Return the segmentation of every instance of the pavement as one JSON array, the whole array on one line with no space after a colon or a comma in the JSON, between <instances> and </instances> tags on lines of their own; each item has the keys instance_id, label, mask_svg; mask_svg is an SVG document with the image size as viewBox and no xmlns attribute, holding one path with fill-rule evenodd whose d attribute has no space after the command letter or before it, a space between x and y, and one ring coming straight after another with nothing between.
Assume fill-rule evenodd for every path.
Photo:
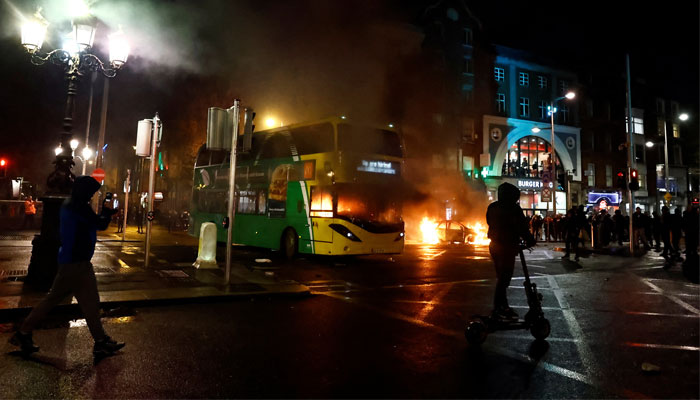
<instances>
[{"instance_id":1,"label":"pavement","mask_svg":"<svg viewBox=\"0 0 700 400\"><path fill-rule=\"evenodd\" d=\"M137 233L135 227L128 227L125 238L113 228L99 234L95 254L92 259L98 284L102 308L107 311L124 307L185 302L205 301L262 296L302 296L310 294L309 288L292 280L278 278L274 273L263 268L252 268L249 263L233 259L229 283L224 283L225 258L220 256L226 249L219 247L218 268L208 269L193 268L199 239L191 237L185 232L169 232L163 227L155 226L152 238L150 265L147 269L143 264L145 235ZM0 322L26 315L46 294L24 284L32 248L31 241L38 231L0 231ZM78 312L77 301L72 298L64 301L56 308L66 312ZM187 249L191 259L184 261L179 257L167 257L174 247ZM259 260L262 267L270 260Z\"/></svg>"}]
</instances>

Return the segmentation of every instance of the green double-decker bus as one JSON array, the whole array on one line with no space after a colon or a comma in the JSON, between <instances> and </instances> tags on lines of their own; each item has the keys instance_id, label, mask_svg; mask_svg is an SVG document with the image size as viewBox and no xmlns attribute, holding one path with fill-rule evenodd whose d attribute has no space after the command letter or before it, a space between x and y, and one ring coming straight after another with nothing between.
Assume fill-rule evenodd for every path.
<instances>
[{"instance_id":1,"label":"green double-decker bus","mask_svg":"<svg viewBox=\"0 0 700 400\"><path fill-rule=\"evenodd\" d=\"M235 184L235 215L232 235L234 243L283 251L284 257L293 258L296 254L351 255L384 253L393 254L402 252L404 245L404 225L401 215L401 191L403 187L404 151L399 133L391 127L352 123L342 116L291 125L253 133L251 150L237 153ZM194 183L192 196L190 234L198 236L202 222L214 222L217 226L218 241L226 242L227 233L221 227L227 212L229 178L229 151L209 151L203 145L198 152L194 168Z\"/></svg>"}]
</instances>

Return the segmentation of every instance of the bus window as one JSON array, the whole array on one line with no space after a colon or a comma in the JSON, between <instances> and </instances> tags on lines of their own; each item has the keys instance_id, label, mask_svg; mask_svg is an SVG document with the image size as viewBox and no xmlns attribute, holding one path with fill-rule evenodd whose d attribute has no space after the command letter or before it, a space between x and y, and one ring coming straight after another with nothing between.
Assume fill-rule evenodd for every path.
<instances>
[{"instance_id":1,"label":"bus window","mask_svg":"<svg viewBox=\"0 0 700 400\"><path fill-rule=\"evenodd\" d=\"M204 145L202 146L197 156L195 167L198 167L211 165L210 163L210 159L211 151L207 150Z\"/></svg>"},{"instance_id":2,"label":"bus window","mask_svg":"<svg viewBox=\"0 0 700 400\"><path fill-rule=\"evenodd\" d=\"M228 197L226 191L214 190L203 190L198 192L196 196L194 196L197 203L197 207L199 211L209 213L227 213Z\"/></svg>"},{"instance_id":3,"label":"bus window","mask_svg":"<svg viewBox=\"0 0 700 400\"><path fill-rule=\"evenodd\" d=\"M224 163L228 158L228 152L226 151L212 151L211 154L211 158L210 165L220 165Z\"/></svg>"},{"instance_id":4,"label":"bus window","mask_svg":"<svg viewBox=\"0 0 700 400\"><path fill-rule=\"evenodd\" d=\"M329 188L326 188L318 186L311 186L311 216L318 217L333 217L333 207L332 194Z\"/></svg>"},{"instance_id":5,"label":"bus window","mask_svg":"<svg viewBox=\"0 0 700 400\"><path fill-rule=\"evenodd\" d=\"M263 144L261 156L262 159L281 158L291 157L292 155L289 137L281 133L276 133L268 136Z\"/></svg>"},{"instance_id":6,"label":"bus window","mask_svg":"<svg viewBox=\"0 0 700 400\"><path fill-rule=\"evenodd\" d=\"M291 130L291 134L293 138L298 154L302 155L334 151L335 143L334 145L333 126L329 123L323 123L325 124L320 124L302 127Z\"/></svg>"},{"instance_id":7,"label":"bus window","mask_svg":"<svg viewBox=\"0 0 700 400\"><path fill-rule=\"evenodd\" d=\"M244 214L256 214L256 206L257 196L255 191L240 191L238 198L238 204L237 213Z\"/></svg>"},{"instance_id":8,"label":"bus window","mask_svg":"<svg viewBox=\"0 0 700 400\"><path fill-rule=\"evenodd\" d=\"M258 193L257 202L257 213L263 215L266 213L266 194L264 190L260 190Z\"/></svg>"},{"instance_id":9,"label":"bus window","mask_svg":"<svg viewBox=\"0 0 700 400\"><path fill-rule=\"evenodd\" d=\"M338 124L338 150L362 153L373 153L396 157L403 157L400 138L396 132L386 130L354 126L346 124Z\"/></svg>"}]
</instances>

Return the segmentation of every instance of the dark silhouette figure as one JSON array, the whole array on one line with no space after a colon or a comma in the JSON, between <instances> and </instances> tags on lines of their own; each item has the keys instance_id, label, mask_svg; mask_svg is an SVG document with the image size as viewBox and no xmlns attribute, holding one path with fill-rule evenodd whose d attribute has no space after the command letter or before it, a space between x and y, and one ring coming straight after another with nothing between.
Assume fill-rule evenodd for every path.
<instances>
[{"instance_id":1,"label":"dark silhouette figure","mask_svg":"<svg viewBox=\"0 0 700 400\"><path fill-rule=\"evenodd\" d=\"M578 245L579 237L579 230L576 219L576 212L574 208L571 208L567 213L563 221L564 236L565 242L565 255L561 258L569 258L572 248L575 253L575 260L578 261L580 257Z\"/></svg>"},{"instance_id":2,"label":"dark silhouette figure","mask_svg":"<svg viewBox=\"0 0 700 400\"><path fill-rule=\"evenodd\" d=\"M509 307L506 292L512 278L516 256L519 251L519 246L521 239L525 240L528 247L533 246L536 242L529 230L528 221L517 202L520 197L520 191L513 184L503 183L498 188L498 200L490 204L487 210L486 217L489 227L488 236L491 240L489 248L497 276L497 283L494 298L494 304L493 317L502 320L517 320L518 316L516 312Z\"/></svg>"},{"instance_id":3,"label":"dark silhouette figure","mask_svg":"<svg viewBox=\"0 0 700 400\"><path fill-rule=\"evenodd\" d=\"M36 201L34 201L32 196L29 196L24 203L24 211L25 215L22 226L22 229L25 229L28 224L29 229L33 229L34 225L34 218L36 214Z\"/></svg>"},{"instance_id":4,"label":"dark silhouette figure","mask_svg":"<svg viewBox=\"0 0 700 400\"><path fill-rule=\"evenodd\" d=\"M91 261L95 247L97 230L106 230L111 218L115 211L103 205L100 215L94 213L88 202L101 185L93 178L88 176L81 176L76 178L73 185L71 197L65 201L60 210L60 233L61 245L58 256L58 271L49 293L32 311L15 334L10 338L10 343L20 347L24 353L31 353L40 350L32 341L32 331L51 309L71 294L76 297L95 343L93 350L94 355L99 357L110 355L123 347L125 343L119 343L111 339L105 332L101 323L99 313L99 297L95 275Z\"/></svg>"}]
</instances>

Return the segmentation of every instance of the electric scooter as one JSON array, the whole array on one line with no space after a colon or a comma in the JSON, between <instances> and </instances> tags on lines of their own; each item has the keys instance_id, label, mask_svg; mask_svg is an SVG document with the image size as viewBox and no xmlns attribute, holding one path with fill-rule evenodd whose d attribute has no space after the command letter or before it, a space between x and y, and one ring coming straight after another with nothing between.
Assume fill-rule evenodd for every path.
<instances>
[{"instance_id":1,"label":"electric scooter","mask_svg":"<svg viewBox=\"0 0 700 400\"><path fill-rule=\"evenodd\" d=\"M473 345L479 345L484 342L488 334L498 331L505 330L529 329L533 337L538 340L543 340L549 336L551 329L549 321L544 316L541 305L542 299L542 294L537 291L536 284L530 281L529 273L523 251L526 247L521 245L519 253L524 275L524 286L529 308L524 318L513 321L504 321L496 319L490 316L475 315L468 324L465 331L465 336L468 342Z\"/></svg>"}]
</instances>

